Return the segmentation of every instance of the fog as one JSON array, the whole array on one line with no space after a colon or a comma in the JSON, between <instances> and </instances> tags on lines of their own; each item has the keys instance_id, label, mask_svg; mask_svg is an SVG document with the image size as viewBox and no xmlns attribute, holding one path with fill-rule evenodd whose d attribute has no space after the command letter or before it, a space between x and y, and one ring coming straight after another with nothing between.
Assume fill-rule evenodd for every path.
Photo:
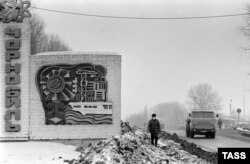
<instances>
[{"instance_id":1,"label":"fog","mask_svg":"<svg viewBox=\"0 0 250 164\"><path fill-rule=\"evenodd\" d=\"M160 121L162 131L163 130L171 130L179 128L185 126L185 122L187 118L188 114L187 110L184 105L181 104L177 102L168 102L160 104L159 104L149 109L146 108L137 113L131 115L127 117L126 121L128 121L131 126L137 126L147 128L147 124L150 119L151 119L151 116L154 112L156 115L158 120Z\"/></svg>"},{"instance_id":2,"label":"fog","mask_svg":"<svg viewBox=\"0 0 250 164\"><path fill-rule=\"evenodd\" d=\"M222 112L229 114L229 103L232 99L232 109L243 108L243 95L245 94L246 101L245 103L246 115L250 117L250 92L245 92L245 90L250 88L250 79L247 75L250 70L250 66L248 56L249 52L243 51L239 48L245 45L249 42L238 29L246 24L246 16L240 16L220 18L185 20L130 20L99 18L76 15L51 12L31 9L45 19L46 25L46 32L58 34L74 51L115 52L122 55L122 107L121 116L123 119L134 113L141 111L145 105L151 108L162 102L168 102L177 101L185 105L188 90L190 87L200 83L209 83L218 93L222 98ZM219 15L241 13L246 13L246 5L250 0L190 0L186 1L180 0L171 0L167 1L161 0L133 0L123 1L103 0L102 2L94 0L78 0L72 1L60 0L45 0L41 1L35 0L32 2L37 7L68 12L131 17L183 17Z\"/></svg>"}]
</instances>

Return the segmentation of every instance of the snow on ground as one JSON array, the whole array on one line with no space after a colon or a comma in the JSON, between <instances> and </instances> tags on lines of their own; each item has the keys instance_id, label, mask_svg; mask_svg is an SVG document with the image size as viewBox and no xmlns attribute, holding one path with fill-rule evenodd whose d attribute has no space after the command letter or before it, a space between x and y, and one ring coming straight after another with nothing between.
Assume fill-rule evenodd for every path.
<instances>
[{"instance_id":1,"label":"snow on ground","mask_svg":"<svg viewBox=\"0 0 250 164\"><path fill-rule=\"evenodd\" d=\"M121 135L117 135L107 139L98 142L82 149L78 150L82 152L82 155L73 162L73 164L84 164L88 163L95 164L121 164L125 163L134 164L181 164L211 164L204 159L190 153L184 150L184 146L190 150L195 151L202 151L196 145L185 142L179 139L177 135L172 135L166 132L162 133L163 138L159 141L159 145L156 147L151 145L150 136L145 130L141 129L134 130L131 132L127 132ZM213 157L205 152L207 159ZM172 139L178 140L178 143L173 141Z\"/></svg>"},{"instance_id":2,"label":"snow on ground","mask_svg":"<svg viewBox=\"0 0 250 164\"><path fill-rule=\"evenodd\" d=\"M64 160L70 160L79 157L80 153L80 152L75 151L77 147L70 145L65 145L60 143L46 142L34 142L31 141L27 142L0 142L0 164L65 164Z\"/></svg>"}]
</instances>

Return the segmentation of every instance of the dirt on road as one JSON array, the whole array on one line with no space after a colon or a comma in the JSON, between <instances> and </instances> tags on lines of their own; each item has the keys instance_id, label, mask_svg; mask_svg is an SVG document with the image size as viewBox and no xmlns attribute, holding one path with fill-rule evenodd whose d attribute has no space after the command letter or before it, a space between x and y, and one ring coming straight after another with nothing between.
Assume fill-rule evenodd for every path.
<instances>
[{"instance_id":1,"label":"dirt on road","mask_svg":"<svg viewBox=\"0 0 250 164\"><path fill-rule=\"evenodd\" d=\"M212 152L217 152L219 147L250 147L250 138L243 136L241 136L234 131L217 131L217 133L215 139L207 138L201 135L196 135L194 139L192 138L187 138L184 130L178 130L174 131L171 131L171 133L176 133L179 137L188 141L188 142L192 142L207 150L214 151Z\"/></svg>"}]
</instances>

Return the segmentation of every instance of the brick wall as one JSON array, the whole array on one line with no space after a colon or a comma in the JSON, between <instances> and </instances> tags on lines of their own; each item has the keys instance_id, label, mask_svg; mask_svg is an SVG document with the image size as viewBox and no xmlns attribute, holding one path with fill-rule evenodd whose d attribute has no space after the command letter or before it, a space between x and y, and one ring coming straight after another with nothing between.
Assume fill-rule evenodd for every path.
<instances>
[{"instance_id":1,"label":"brick wall","mask_svg":"<svg viewBox=\"0 0 250 164\"><path fill-rule=\"evenodd\" d=\"M91 53L60 52L59 52L44 53L38 54L34 56L30 56L30 72L29 85L30 93L29 97L30 105L30 124L29 135L31 139L77 139L100 138L107 138L120 133L121 107L121 56L119 55ZM113 124L91 125L45 125L45 114L36 85L35 78L38 69L45 65L56 64L78 64L80 63L90 63L96 65L101 65L106 68L107 72L106 79L108 83L108 88L107 97L108 101L113 102Z\"/></svg>"},{"instance_id":2,"label":"brick wall","mask_svg":"<svg viewBox=\"0 0 250 164\"><path fill-rule=\"evenodd\" d=\"M29 119L29 65L30 43L30 33L29 24L23 23L10 23L6 24L0 23L0 60L1 64L0 73L0 140L24 140L28 139ZM21 65L20 80L20 84L16 85L21 88L20 94L21 100L21 116L20 120L15 120L13 116L11 120L12 124L18 123L17 124L21 125L21 131L19 132L5 132L5 123L4 116L7 109L5 107L5 87L6 89L5 80L5 64L7 63L5 60L5 41L9 39L13 39L13 37L8 36L4 34L5 28L8 28L6 27L11 27L15 28L17 27L21 29L21 38L20 36L21 43L20 52L21 56L19 59L15 59L11 61L11 65L14 65L16 63L20 63Z\"/></svg>"}]
</instances>

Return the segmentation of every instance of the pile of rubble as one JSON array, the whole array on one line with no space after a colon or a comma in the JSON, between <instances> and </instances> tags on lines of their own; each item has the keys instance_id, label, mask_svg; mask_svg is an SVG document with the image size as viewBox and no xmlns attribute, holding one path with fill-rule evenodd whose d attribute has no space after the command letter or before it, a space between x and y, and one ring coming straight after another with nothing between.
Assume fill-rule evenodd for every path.
<instances>
[{"instance_id":1,"label":"pile of rubble","mask_svg":"<svg viewBox=\"0 0 250 164\"><path fill-rule=\"evenodd\" d=\"M186 163L199 164L207 164L211 163L207 161L182 149L181 145L171 140L167 140L163 142L160 142L158 147L155 147L150 144L150 139L149 134L145 131L141 129L138 129L132 132L128 132L121 135L118 135L108 139L100 141L98 143L91 145L91 144L86 148L81 148L77 150L82 152L78 159L70 161L70 164L126 164L172 164L182 164ZM162 137L166 137L165 133Z\"/></svg>"},{"instance_id":2,"label":"pile of rubble","mask_svg":"<svg viewBox=\"0 0 250 164\"><path fill-rule=\"evenodd\" d=\"M206 151L197 146L196 144L187 142L188 141L179 138L176 133L175 133L171 135L171 134L164 131L163 130L160 137L165 140L170 140L174 141L174 142L179 144L180 148L181 149L185 150L187 152L200 158L204 159L209 162L213 163L217 163L218 158L218 154L216 153Z\"/></svg>"}]
</instances>

